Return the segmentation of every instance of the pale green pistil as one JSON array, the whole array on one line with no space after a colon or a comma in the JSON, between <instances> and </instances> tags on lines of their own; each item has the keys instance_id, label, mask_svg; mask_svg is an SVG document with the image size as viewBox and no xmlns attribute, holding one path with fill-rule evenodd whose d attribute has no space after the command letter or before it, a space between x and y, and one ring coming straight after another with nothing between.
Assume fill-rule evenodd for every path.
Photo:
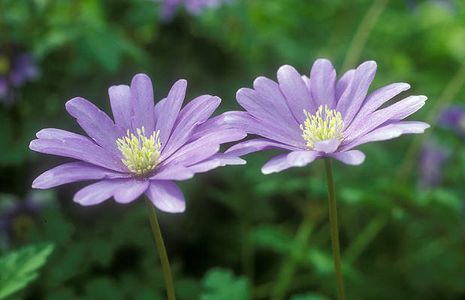
<instances>
[{"instance_id":1,"label":"pale green pistil","mask_svg":"<svg viewBox=\"0 0 465 300\"><path fill-rule=\"evenodd\" d=\"M153 132L149 137L146 136L144 127L136 129L136 134L130 133L129 129L126 136L117 139L116 143L118 148L123 156L122 161L129 171L140 176L147 175L157 167L160 154L161 145L159 137L160 131Z\"/></svg>"},{"instance_id":2,"label":"pale green pistil","mask_svg":"<svg viewBox=\"0 0 465 300\"><path fill-rule=\"evenodd\" d=\"M344 123L342 118L341 113L333 109L329 109L326 104L324 107L321 104L315 114L310 114L308 111L304 110L304 112L306 119L304 123L300 125L302 132L302 137L305 139L308 149L313 149L316 142L335 139L342 140L343 136Z\"/></svg>"}]
</instances>

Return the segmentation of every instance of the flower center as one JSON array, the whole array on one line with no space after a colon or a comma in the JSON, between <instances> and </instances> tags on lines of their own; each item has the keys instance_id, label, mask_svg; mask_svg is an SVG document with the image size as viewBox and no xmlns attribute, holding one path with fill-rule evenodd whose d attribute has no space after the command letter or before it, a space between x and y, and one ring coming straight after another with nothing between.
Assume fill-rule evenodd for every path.
<instances>
[{"instance_id":1,"label":"flower center","mask_svg":"<svg viewBox=\"0 0 465 300\"><path fill-rule=\"evenodd\" d=\"M327 105L323 106L321 104L315 114L310 114L308 111L304 110L304 112L306 119L304 123L300 125L302 131L302 135L306 142L306 144L309 149L313 149L316 142L321 141L334 139L343 140L343 135L344 123L342 118L341 113L333 109L329 109Z\"/></svg>"},{"instance_id":2,"label":"flower center","mask_svg":"<svg viewBox=\"0 0 465 300\"><path fill-rule=\"evenodd\" d=\"M148 174L157 167L160 154L161 145L159 137L160 131L153 132L149 137L146 136L144 127L137 129L135 134L129 132L129 129L126 136L117 139L116 144L123 156L122 161L129 171L137 175L143 176Z\"/></svg>"}]
</instances>

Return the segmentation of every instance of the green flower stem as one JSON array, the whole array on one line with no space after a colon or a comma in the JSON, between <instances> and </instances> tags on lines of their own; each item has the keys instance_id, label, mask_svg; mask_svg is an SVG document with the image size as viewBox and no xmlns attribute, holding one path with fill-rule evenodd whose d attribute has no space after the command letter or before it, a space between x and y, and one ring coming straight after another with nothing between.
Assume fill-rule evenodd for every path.
<instances>
[{"instance_id":1,"label":"green flower stem","mask_svg":"<svg viewBox=\"0 0 465 300\"><path fill-rule=\"evenodd\" d=\"M339 239L338 227L337 212L337 207L335 195L335 190L332 169L332 163L330 158L324 158L325 164L328 192L329 212L329 216L333 257L336 279L338 295L338 300L344 300L345 298L343 278L342 273L340 252Z\"/></svg>"},{"instance_id":2,"label":"green flower stem","mask_svg":"<svg viewBox=\"0 0 465 300\"><path fill-rule=\"evenodd\" d=\"M171 271L167 253L160 228L155 208L152 203L148 200L146 200L147 208L148 208L151 228L161 263L163 272L166 290L168 300L175 300L175 294Z\"/></svg>"},{"instance_id":3,"label":"green flower stem","mask_svg":"<svg viewBox=\"0 0 465 300\"><path fill-rule=\"evenodd\" d=\"M351 43L345 59L343 65L342 70L346 70L357 63L359 60L364 47L368 39L370 34L375 26L379 18L386 7L389 0L375 0L372 4L362 20L357 30Z\"/></svg>"}]
</instances>

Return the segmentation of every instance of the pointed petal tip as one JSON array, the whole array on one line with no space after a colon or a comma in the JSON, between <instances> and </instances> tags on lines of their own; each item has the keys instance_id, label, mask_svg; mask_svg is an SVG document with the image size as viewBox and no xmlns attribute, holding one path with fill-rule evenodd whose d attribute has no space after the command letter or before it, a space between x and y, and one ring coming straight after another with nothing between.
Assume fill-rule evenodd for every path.
<instances>
[{"instance_id":1,"label":"pointed petal tip","mask_svg":"<svg viewBox=\"0 0 465 300\"><path fill-rule=\"evenodd\" d=\"M360 165L364 162L366 157L364 153L358 150L350 150L348 151L335 153L329 156L340 161L348 165Z\"/></svg>"},{"instance_id":2,"label":"pointed petal tip","mask_svg":"<svg viewBox=\"0 0 465 300\"><path fill-rule=\"evenodd\" d=\"M407 90L411 88L411 85L408 83L404 82L400 82L401 85L403 85L405 90Z\"/></svg>"},{"instance_id":3,"label":"pointed petal tip","mask_svg":"<svg viewBox=\"0 0 465 300\"><path fill-rule=\"evenodd\" d=\"M247 163L247 161L241 158L238 158L235 163L235 165L246 165Z\"/></svg>"},{"instance_id":4,"label":"pointed petal tip","mask_svg":"<svg viewBox=\"0 0 465 300\"><path fill-rule=\"evenodd\" d=\"M150 77L147 74L143 73L138 73L133 76L132 81L139 80L149 80L151 81Z\"/></svg>"},{"instance_id":5,"label":"pointed petal tip","mask_svg":"<svg viewBox=\"0 0 465 300\"><path fill-rule=\"evenodd\" d=\"M317 59L316 59L312 66L312 70L314 68L328 67L334 71L335 73L334 65L333 67L332 61L326 58L319 58Z\"/></svg>"},{"instance_id":6,"label":"pointed petal tip","mask_svg":"<svg viewBox=\"0 0 465 300\"><path fill-rule=\"evenodd\" d=\"M32 182L31 187L31 188L36 189L41 189L40 185L40 181L38 179L40 178L37 178Z\"/></svg>"},{"instance_id":7,"label":"pointed petal tip","mask_svg":"<svg viewBox=\"0 0 465 300\"><path fill-rule=\"evenodd\" d=\"M332 64L332 62L327 58L322 57L317 59L316 58L315 63L327 63Z\"/></svg>"},{"instance_id":8,"label":"pointed petal tip","mask_svg":"<svg viewBox=\"0 0 465 300\"><path fill-rule=\"evenodd\" d=\"M108 88L108 92L109 94L113 93L117 93L122 90L128 90L129 88L129 86L127 85L123 85L123 84L121 85L113 85Z\"/></svg>"},{"instance_id":9,"label":"pointed petal tip","mask_svg":"<svg viewBox=\"0 0 465 300\"><path fill-rule=\"evenodd\" d=\"M215 95L211 96L213 99L213 101L215 101L217 105L220 105L222 101L222 99L218 96L213 96Z\"/></svg>"},{"instance_id":10,"label":"pointed petal tip","mask_svg":"<svg viewBox=\"0 0 465 300\"><path fill-rule=\"evenodd\" d=\"M151 78L146 74L142 73L135 74L131 81L131 89L133 89L137 87L141 88L143 87L147 88L151 87L153 90L153 86Z\"/></svg>"},{"instance_id":11,"label":"pointed petal tip","mask_svg":"<svg viewBox=\"0 0 465 300\"><path fill-rule=\"evenodd\" d=\"M173 85L173 87L176 86L181 86L183 88L187 88L187 85L188 83L186 79L180 79L176 81Z\"/></svg>"},{"instance_id":12,"label":"pointed petal tip","mask_svg":"<svg viewBox=\"0 0 465 300\"><path fill-rule=\"evenodd\" d=\"M42 137L45 138L43 137L45 132L46 132L46 129L42 129L38 131L35 135L38 139ZM32 144L32 141L31 142Z\"/></svg>"},{"instance_id":13,"label":"pointed petal tip","mask_svg":"<svg viewBox=\"0 0 465 300\"><path fill-rule=\"evenodd\" d=\"M32 182L31 187L34 189L36 189L43 190L51 188L45 184L47 183L44 181L39 177Z\"/></svg>"},{"instance_id":14,"label":"pointed petal tip","mask_svg":"<svg viewBox=\"0 0 465 300\"><path fill-rule=\"evenodd\" d=\"M274 173L276 173L276 171L269 170L268 168L262 167L261 170L262 174L267 175Z\"/></svg>"},{"instance_id":15,"label":"pointed petal tip","mask_svg":"<svg viewBox=\"0 0 465 300\"><path fill-rule=\"evenodd\" d=\"M29 149L35 151L37 151L36 144L38 141L38 139L36 139L32 140L29 144Z\"/></svg>"},{"instance_id":16,"label":"pointed petal tip","mask_svg":"<svg viewBox=\"0 0 465 300\"><path fill-rule=\"evenodd\" d=\"M285 75L284 73L292 72L296 72L298 73L296 69L292 66L288 64L285 64L280 67L277 72L278 76L278 78L283 75Z\"/></svg>"},{"instance_id":17,"label":"pointed petal tip","mask_svg":"<svg viewBox=\"0 0 465 300\"><path fill-rule=\"evenodd\" d=\"M255 89L258 84L259 86L261 82L272 80L264 76L258 76L258 77L254 79L253 84L253 85Z\"/></svg>"},{"instance_id":18,"label":"pointed petal tip","mask_svg":"<svg viewBox=\"0 0 465 300\"><path fill-rule=\"evenodd\" d=\"M245 93L247 93L248 88L239 88L241 89L237 90L236 95L236 99L238 99L242 97L242 95L243 97Z\"/></svg>"},{"instance_id":19,"label":"pointed petal tip","mask_svg":"<svg viewBox=\"0 0 465 300\"><path fill-rule=\"evenodd\" d=\"M66 102L65 105L66 110L68 111L73 108L77 105L78 105L84 101L89 101L81 97L74 97Z\"/></svg>"},{"instance_id":20,"label":"pointed petal tip","mask_svg":"<svg viewBox=\"0 0 465 300\"><path fill-rule=\"evenodd\" d=\"M362 63L361 63L359 67L364 66L366 66L372 68L377 68L377 64L376 61L372 60L367 60L369 61L366 61Z\"/></svg>"}]
</instances>

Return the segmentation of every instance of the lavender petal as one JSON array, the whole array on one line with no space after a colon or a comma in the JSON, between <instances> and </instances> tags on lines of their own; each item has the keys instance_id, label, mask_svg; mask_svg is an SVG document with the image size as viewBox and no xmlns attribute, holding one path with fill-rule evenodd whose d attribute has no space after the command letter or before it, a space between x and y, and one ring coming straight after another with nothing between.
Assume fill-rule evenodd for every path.
<instances>
[{"instance_id":1,"label":"lavender petal","mask_svg":"<svg viewBox=\"0 0 465 300\"><path fill-rule=\"evenodd\" d=\"M127 170L120 160L116 158L109 152L89 140L82 138L65 137L60 139L36 139L31 142L29 147L31 150L43 153L72 158L83 161L112 170L122 172L126 172Z\"/></svg>"},{"instance_id":2,"label":"lavender petal","mask_svg":"<svg viewBox=\"0 0 465 300\"><path fill-rule=\"evenodd\" d=\"M329 60L325 59L317 59L313 65L310 76L310 81L311 95L314 102L317 107L321 105L328 105L328 107L332 109L336 107L335 91L336 87L336 72L332 64Z\"/></svg>"},{"instance_id":3,"label":"lavender petal","mask_svg":"<svg viewBox=\"0 0 465 300\"><path fill-rule=\"evenodd\" d=\"M296 69L288 65L280 67L277 73L278 80L280 88L285 96L291 111L298 123L301 124L305 121L304 109L311 112L315 112L317 108L306 85L303 80L301 76Z\"/></svg>"},{"instance_id":4,"label":"lavender petal","mask_svg":"<svg viewBox=\"0 0 465 300\"><path fill-rule=\"evenodd\" d=\"M354 69L351 69L346 72L343 75L337 82L336 85L336 95L335 93L336 100L336 104L340 102L339 101L341 97L349 86L354 77L355 71Z\"/></svg>"},{"instance_id":5,"label":"lavender petal","mask_svg":"<svg viewBox=\"0 0 465 300\"><path fill-rule=\"evenodd\" d=\"M287 169L293 167L289 163L287 159L287 154L281 154L276 156L269 160L266 164L262 166L261 170L263 174L268 175L268 174L280 172Z\"/></svg>"},{"instance_id":6,"label":"lavender petal","mask_svg":"<svg viewBox=\"0 0 465 300\"><path fill-rule=\"evenodd\" d=\"M166 212L173 213L181 213L185 211L185 199L183 194L179 187L174 183L170 181L151 181L150 185L146 193L146 194L154 205L159 209Z\"/></svg>"},{"instance_id":7,"label":"lavender petal","mask_svg":"<svg viewBox=\"0 0 465 300\"><path fill-rule=\"evenodd\" d=\"M248 133L253 134L259 135L272 140L285 144L300 148L300 147L304 147L304 141L301 137L297 140L292 138L287 135L286 131L279 127L270 123L265 124L261 122L246 112L235 112L234 111L225 113L225 122L232 127L242 130ZM296 127L296 131L300 133L300 128Z\"/></svg>"},{"instance_id":8,"label":"lavender petal","mask_svg":"<svg viewBox=\"0 0 465 300\"><path fill-rule=\"evenodd\" d=\"M133 77L131 82L131 86L132 112L134 116L132 119L132 129L140 128L144 127L147 134L151 134L155 130L154 109L154 99L152 82L148 76L144 74L138 74Z\"/></svg>"},{"instance_id":9,"label":"lavender petal","mask_svg":"<svg viewBox=\"0 0 465 300\"><path fill-rule=\"evenodd\" d=\"M287 155L287 161L291 166L296 167L302 167L307 165L312 162L319 157L319 154L315 151L293 151Z\"/></svg>"},{"instance_id":10,"label":"lavender petal","mask_svg":"<svg viewBox=\"0 0 465 300\"><path fill-rule=\"evenodd\" d=\"M338 101L337 105L337 109L342 115L344 119L344 124L350 124L353 118L359 110L362 104L366 97L369 88L374 78L376 72L377 64L373 61L368 61L363 63L356 69L352 79L349 85Z\"/></svg>"},{"instance_id":11,"label":"lavender petal","mask_svg":"<svg viewBox=\"0 0 465 300\"><path fill-rule=\"evenodd\" d=\"M116 140L120 137L124 135L123 133L113 122L107 115L93 104L85 99L79 97L69 100L66 104L66 109L70 115L74 117L82 128L98 145L117 156L120 154L116 146Z\"/></svg>"},{"instance_id":12,"label":"lavender petal","mask_svg":"<svg viewBox=\"0 0 465 300\"><path fill-rule=\"evenodd\" d=\"M378 89L371 93L367 98L359 112L357 114L352 122L356 126L364 122L369 115L375 111L385 103L402 92L410 89L410 85L406 83L394 83ZM345 125L350 125L349 123Z\"/></svg>"},{"instance_id":13,"label":"lavender petal","mask_svg":"<svg viewBox=\"0 0 465 300\"><path fill-rule=\"evenodd\" d=\"M130 179L121 183L114 193L114 198L116 202L124 204L132 202L135 200L147 190L149 186L149 181L146 180Z\"/></svg>"},{"instance_id":14,"label":"lavender petal","mask_svg":"<svg viewBox=\"0 0 465 300\"><path fill-rule=\"evenodd\" d=\"M112 197L114 194L126 180L118 179L116 180L104 180L94 183L83 188L76 193L73 198L74 202L78 203L84 206L96 205Z\"/></svg>"},{"instance_id":15,"label":"lavender petal","mask_svg":"<svg viewBox=\"0 0 465 300\"><path fill-rule=\"evenodd\" d=\"M247 88L242 88L237 92L236 96L238 103L251 115L261 123L268 126L276 126L280 128L282 132L293 139L300 139L299 125L288 111L280 111L280 108L276 107L267 99L263 97L254 90Z\"/></svg>"},{"instance_id":16,"label":"lavender petal","mask_svg":"<svg viewBox=\"0 0 465 300\"><path fill-rule=\"evenodd\" d=\"M235 145L229 148L225 153L232 155L241 156L258 151L276 149L281 149L295 151L301 150L299 148L279 143L268 139L258 138L259 139L254 139L242 142Z\"/></svg>"},{"instance_id":17,"label":"lavender petal","mask_svg":"<svg viewBox=\"0 0 465 300\"><path fill-rule=\"evenodd\" d=\"M350 143L349 143L340 148L343 151L351 149L359 145L368 143L370 142L387 140L399 137L403 134L418 134L422 133L431 126L423 122L415 121L404 121L402 122L397 122L390 124L382 126L374 130L367 134L356 139Z\"/></svg>"},{"instance_id":18,"label":"lavender petal","mask_svg":"<svg viewBox=\"0 0 465 300\"><path fill-rule=\"evenodd\" d=\"M196 98L191 101L182 109L180 113L174 129L166 145L162 150L162 156L168 157L186 143L188 142L196 126L205 122L210 117L220 104L221 100L220 98L208 95L204 95Z\"/></svg>"},{"instance_id":19,"label":"lavender petal","mask_svg":"<svg viewBox=\"0 0 465 300\"><path fill-rule=\"evenodd\" d=\"M314 150L320 152L326 153L326 154L335 152L338 148L341 143L342 142L338 139L330 139L332 140L328 140L320 141L316 142L314 146Z\"/></svg>"},{"instance_id":20,"label":"lavender petal","mask_svg":"<svg viewBox=\"0 0 465 300\"><path fill-rule=\"evenodd\" d=\"M333 153L328 155L329 156L349 165L360 165L365 159L365 154L362 152L358 150L349 150L349 151Z\"/></svg>"},{"instance_id":21,"label":"lavender petal","mask_svg":"<svg viewBox=\"0 0 465 300\"><path fill-rule=\"evenodd\" d=\"M172 165L168 164L157 169L156 174L150 177L150 179L155 180L179 180L177 181L186 180L191 178L195 175L194 174L190 169L184 166L180 165Z\"/></svg>"},{"instance_id":22,"label":"lavender petal","mask_svg":"<svg viewBox=\"0 0 465 300\"><path fill-rule=\"evenodd\" d=\"M70 163L62 164L43 173L34 180L31 187L38 189L47 189L69 183L81 181L103 179L109 179L124 178L131 175L121 173L113 172L109 170L83 162L72 162Z\"/></svg>"},{"instance_id":23,"label":"lavender petal","mask_svg":"<svg viewBox=\"0 0 465 300\"><path fill-rule=\"evenodd\" d=\"M172 87L165 101L162 100L164 104L159 108L163 113L159 115L156 121L156 129L160 131L160 140L162 145L165 145L171 134L185 97L187 85L187 80L178 80Z\"/></svg>"},{"instance_id":24,"label":"lavender petal","mask_svg":"<svg viewBox=\"0 0 465 300\"><path fill-rule=\"evenodd\" d=\"M189 170L195 173L201 173L209 171L216 168L221 167L228 165L242 165L246 164L246 161L233 155L224 154L219 152L218 154L214 155L208 159L190 166L189 165Z\"/></svg>"},{"instance_id":25,"label":"lavender petal","mask_svg":"<svg viewBox=\"0 0 465 300\"><path fill-rule=\"evenodd\" d=\"M206 159L218 152L221 144L239 140L245 137L246 135L242 130L232 129L226 129L210 133L200 138L185 145L163 162L164 165L171 164L191 165Z\"/></svg>"},{"instance_id":26,"label":"lavender petal","mask_svg":"<svg viewBox=\"0 0 465 300\"><path fill-rule=\"evenodd\" d=\"M111 107L116 125L118 125L121 129L125 130L132 129L131 124L132 107L131 98L131 90L129 86L125 85L119 85L115 86L111 86L108 91L110 100Z\"/></svg>"},{"instance_id":27,"label":"lavender petal","mask_svg":"<svg viewBox=\"0 0 465 300\"><path fill-rule=\"evenodd\" d=\"M361 136L362 136L378 127L383 124L389 121L390 122L398 121L404 119L418 110L425 104L427 97L423 96L410 96L385 108L378 110L365 119L363 123L358 126L352 125L345 131L346 141L350 142Z\"/></svg>"}]
</instances>

